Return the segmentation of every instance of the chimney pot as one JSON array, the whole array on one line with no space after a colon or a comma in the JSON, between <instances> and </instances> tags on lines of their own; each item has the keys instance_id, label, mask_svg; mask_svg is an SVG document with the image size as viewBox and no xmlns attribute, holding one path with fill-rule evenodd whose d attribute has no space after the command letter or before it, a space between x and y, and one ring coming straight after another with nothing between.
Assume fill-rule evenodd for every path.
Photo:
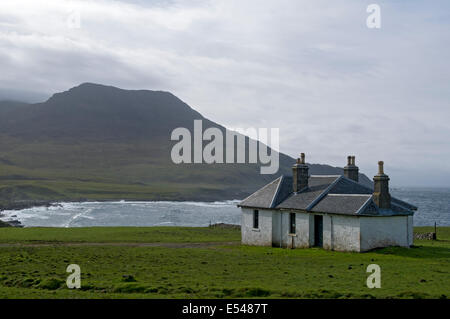
<instances>
[{"instance_id":1,"label":"chimney pot","mask_svg":"<svg viewBox=\"0 0 450 319\"><path fill-rule=\"evenodd\" d=\"M384 175L384 163L383 161L379 161L378 164L379 171L378 174L380 175Z\"/></svg>"},{"instance_id":2,"label":"chimney pot","mask_svg":"<svg viewBox=\"0 0 450 319\"><path fill-rule=\"evenodd\" d=\"M378 175L374 176L373 180L374 182L374 188L373 199L377 206L382 209L389 209L391 206L391 197L389 191L389 177L384 174L384 164L383 160L378 162L379 170Z\"/></svg>"},{"instance_id":3,"label":"chimney pot","mask_svg":"<svg viewBox=\"0 0 450 319\"><path fill-rule=\"evenodd\" d=\"M305 163L305 154L301 152L301 155L299 159L297 159L297 163L293 165L293 192L299 192L308 187L309 172L309 168L308 167Z\"/></svg>"},{"instance_id":4,"label":"chimney pot","mask_svg":"<svg viewBox=\"0 0 450 319\"><path fill-rule=\"evenodd\" d=\"M357 182L359 182L359 169L355 164L355 156L348 156L347 159L348 163L347 166L344 167L344 176L348 178Z\"/></svg>"}]
</instances>

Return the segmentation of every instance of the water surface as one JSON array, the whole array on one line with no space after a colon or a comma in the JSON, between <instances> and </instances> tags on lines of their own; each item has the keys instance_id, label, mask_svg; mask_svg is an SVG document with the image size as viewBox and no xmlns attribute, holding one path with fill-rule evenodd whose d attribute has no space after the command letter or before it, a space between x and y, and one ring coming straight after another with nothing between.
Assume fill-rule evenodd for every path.
<instances>
[{"instance_id":1,"label":"water surface","mask_svg":"<svg viewBox=\"0 0 450 319\"><path fill-rule=\"evenodd\" d=\"M5 215L2 220L18 219L24 226L75 227L100 226L204 226L216 223L241 224L241 214L240 209L236 207L238 200L217 202L176 202L170 201L148 202L126 202L122 201L106 202L61 203L57 206L31 208L18 211L5 211L1 213ZM433 225L435 221L439 226L450 226L450 188L392 188L391 195L420 207L414 217L414 226Z\"/></svg>"}]
</instances>

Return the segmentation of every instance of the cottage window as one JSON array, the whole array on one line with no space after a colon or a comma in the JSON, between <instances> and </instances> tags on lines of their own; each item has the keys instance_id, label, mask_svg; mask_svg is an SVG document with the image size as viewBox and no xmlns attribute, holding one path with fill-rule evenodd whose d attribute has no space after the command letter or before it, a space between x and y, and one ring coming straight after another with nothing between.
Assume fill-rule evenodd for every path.
<instances>
[{"instance_id":1,"label":"cottage window","mask_svg":"<svg viewBox=\"0 0 450 319\"><path fill-rule=\"evenodd\" d=\"M290 219L289 217L290 223L290 234L295 234L296 232L296 214L294 213L290 213Z\"/></svg>"},{"instance_id":2,"label":"cottage window","mask_svg":"<svg viewBox=\"0 0 450 319\"><path fill-rule=\"evenodd\" d=\"M259 212L258 210L254 210L253 213L253 227L254 229L258 229L259 227Z\"/></svg>"}]
</instances>

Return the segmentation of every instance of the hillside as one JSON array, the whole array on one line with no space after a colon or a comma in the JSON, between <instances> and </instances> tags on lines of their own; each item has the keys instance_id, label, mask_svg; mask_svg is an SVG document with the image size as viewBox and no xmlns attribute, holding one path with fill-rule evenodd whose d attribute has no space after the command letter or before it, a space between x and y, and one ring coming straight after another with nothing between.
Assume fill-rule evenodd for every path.
<instances>
[{"instance_id":1,"label":"hillside","mask_svg":"<svg viewBox=\"0 0 450 319\"><path fill-rule=\"evenodd\" d=\"M170 151L175 142L170 140L171 131L178 127L192 128L194 119L203 120L203 128L216 127L224 132L225 128L207 119L169 92L142 90L124 90L113 87L86 83L64 92L55 94L44 103L31 104L5 101L0 103L0 201L4 203L45 200L106 200L111 199L156 200L214 200L242 198L281 174L289 174L295 159L280 153L280 171L273 175L260 175L258 164L188 164L174 165L170 158ZM311 164L311 174L342 174L342 169L324 165ZM366 183L370 182L364 175L360 176Z\"/></svg>"}]
</instances>

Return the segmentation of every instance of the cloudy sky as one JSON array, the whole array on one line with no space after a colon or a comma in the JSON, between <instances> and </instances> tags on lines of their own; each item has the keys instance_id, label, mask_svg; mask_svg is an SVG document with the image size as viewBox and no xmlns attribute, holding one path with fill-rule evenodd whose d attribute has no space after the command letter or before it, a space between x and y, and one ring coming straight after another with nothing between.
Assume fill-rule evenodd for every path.
<instances>
[{"instance_id":1,"label":"cloudy sky","mask_svg":"<svg viewBox=\"0 0 450 319\"><path fill-rule=\"evenodd\" d=\"M371 177L375 174L377 160L383 160L392 185L450 186L450 4L447 0L437 1L289 0L170 0L128 1L0 0L0 98L21 98L35 102L84 82L93 82L133 89L169 90L207 117L228 127L255 127L280 128L280 150L292 156L305 151L309 162L344 166L347 154L355 154L361 170ZM381 29L369 29L366 24L368 4L377 3L381 9Z\"/></svg>"}]
</instances>

